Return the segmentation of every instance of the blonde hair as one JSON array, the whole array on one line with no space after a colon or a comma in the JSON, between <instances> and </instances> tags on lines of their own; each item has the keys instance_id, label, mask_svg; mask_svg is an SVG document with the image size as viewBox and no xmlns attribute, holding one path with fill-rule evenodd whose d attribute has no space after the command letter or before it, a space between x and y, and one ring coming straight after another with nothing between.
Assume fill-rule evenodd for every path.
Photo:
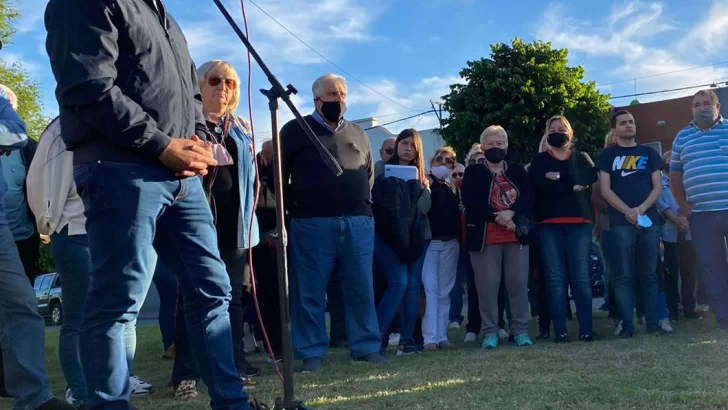
<instances>
[{"instance_id":1,"label":"blonde hair","mask_svg":"<svg viewBox=\"0 0 728 410\"><path fill-rule=\"evenodd\" d=\"M550 148L548 143L547 140L548 135L544 135L541 140L539 144L538 152L540 153L543 152L548 151L549 147Z\"/></svg>"},{"instance_id":2,"label":"blonde hair","mask_svg":"<svg viewBox=\"0 0 728 410\"><path fill-rule=\"evenodd\" d=\"M457 157L455 150L452 147L448 146L444 146L440 148L435 152L435 153L430 159L429 164L430 162L430 166L434 161L436 157L444 153L449 155L452 157L453 161L453 168L456 161Z\"/></svg>"},{"instance_id":3,"label":"blonde hair","mask_svg":"<svg viewBox=\"0 0 728 410\"><path fill-rule=\"evenodd\" d=\"M6 93L13 109L15 111L17 111L18 107L18 101L17 96L12 89L3 84L0 84L0 88L2 88Z\"/></svg>"},{"instance_id":4,"label":"blonde hair","mask_svg":"<svg viewBox=\"0 0 728 410\"><path fill-rule=\"evenodd\" d=\"M544 138L548 138L547 137L549 133L549 129L554 121L560 120L563 123L564 127L567 131L566 133L568 137L567 143L573 145L574 137L574 133L573 128L569 121L565 116L561 115L554 115L548 120L547 120L545 129L544 134Z\"/></svg>"},{"instance_id":5,"label":"blonde hair","mask_svg":"<svg viewBox=\"0 0 728 410\"><path fill-rule=\"evenodd\" d=\"M670 157L671 159L672 150L669 150L662 154L662 157L663 161L667 162L667 158ZM669 166L669 162L667 165Z\"/></svg>"},{"instance_id":6,"label":"blonde hair","mask_svg":"<svg viewBox=\"0 0 728 410\"><path fill-rule=\"evenodd\" d=\"M612 141L613 137L612 131L610 131L605 135L604 144L604 148L607 148L612 146L616 143Z\"/></svg>"},{"instance_id":7,"label":"blonde hair","mask_svg":"<svg viewBox=\"0 0 728 410\"><path fill-rule=\"evenodd\" d=\"M228 72L232 78L236 81L236 87L233 91L233 93L226 108L226 112L230 114L234 114L238 107L240 102L240 78L237 72L231 63L221 60L212 60L203 64L197 69L198 81L201 90L211 73L218 72Z\"/></svg>"}]
</instances>

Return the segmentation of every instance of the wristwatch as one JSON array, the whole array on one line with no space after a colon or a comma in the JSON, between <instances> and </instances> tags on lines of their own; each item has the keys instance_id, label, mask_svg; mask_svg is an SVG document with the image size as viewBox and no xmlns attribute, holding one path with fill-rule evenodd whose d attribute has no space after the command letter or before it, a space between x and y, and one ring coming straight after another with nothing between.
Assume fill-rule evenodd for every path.
<instances>
[{"instance_id":1,"label":"wristwatch","mask_svg":"<svg viewBox=\"0 0 728 410\"><path fill-rule=\"evenodd\" d=\"M560 180L561 174L560 176L560 172L556 172L556 180Z\"/></svg>"}]
</instances>

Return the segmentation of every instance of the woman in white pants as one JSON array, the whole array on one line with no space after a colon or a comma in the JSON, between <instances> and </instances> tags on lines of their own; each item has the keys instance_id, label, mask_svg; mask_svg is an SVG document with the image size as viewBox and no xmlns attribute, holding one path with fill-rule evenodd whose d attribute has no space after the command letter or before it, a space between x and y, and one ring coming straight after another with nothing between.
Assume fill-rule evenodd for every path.
<instances>
[{"instance_id":1,"label":"woman in white pants","mask_svg":"<svg viewBox=\"0 0 728 410\"><path fill-rule=\"evenodd\" d=\"M422 324L425 351L452 348L447 336L450 305L450 294L455 282L459 248L458 239L460 234L461 216L459 192L455 186L447 181L456 163L456 154L451 147L442 147L435 154L430 162L431 171L430 175L431 199L432 203L428 216L432 233L432 239L426 252L422 277L426 298L426 306Z\"/></svg>"}]
</instances>

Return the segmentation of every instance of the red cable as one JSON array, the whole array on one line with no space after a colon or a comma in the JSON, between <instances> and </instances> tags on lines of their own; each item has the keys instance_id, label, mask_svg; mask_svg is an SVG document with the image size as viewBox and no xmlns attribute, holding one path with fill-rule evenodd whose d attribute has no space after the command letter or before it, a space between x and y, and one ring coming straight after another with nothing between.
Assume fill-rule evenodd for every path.
<instances>
[{"instance_id":1,"label":"red cable","mask_svg":"<svg viewBox=\"0 0 728 410\"><path fill-rule=\"evenodd\" d=\"M253 231L252 226L255 221L255 211L257 208L260 191L260 179L258 166L258 162L256 156L256 141L254 129L252 98L252 60L249 50L247 54L248 68L248 98L249 116L252 140L252 151L256 173L255 196L253 211L251 216L248 243L249 247L248 258L249 268L250 266L252 297L256 311L258 322L263 335L265 346L277 374L282 383L284 380L271 347L267 333L264 326L257 296L256 284L253 263L252 241L253 237ZM246 38L250 39L246 14L244 0L241 0L241 5Z\"/></svg>"}]
</instances>

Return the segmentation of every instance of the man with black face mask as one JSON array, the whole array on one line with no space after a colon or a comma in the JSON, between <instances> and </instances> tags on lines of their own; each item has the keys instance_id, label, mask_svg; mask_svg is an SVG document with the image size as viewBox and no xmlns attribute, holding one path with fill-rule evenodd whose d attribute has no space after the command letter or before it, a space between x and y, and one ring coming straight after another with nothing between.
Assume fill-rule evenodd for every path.
<instances>
[{"instance_id":1,"label":"man with black face mask","mask_svg":"<svg viewBox=\"0 0 728 410\"><path fill-rule=\"evenodd\" d=\"M295 357L303 360L303 372L314 372L321 369L329 347L327 336L325 314L327 284L333 271L337 270L343 293L347 338L352 357L357 360L382 363L387 361L380 353L381 340L374 303L372 271L374 240L374 223L371 207L371 187L373 183L373 165L369 138L360 126L343 119L346 108L346 83L344 78L334 74L327 74L316 80L312 88L316 110L312 115L304 117L324 146L331 152L343 169L343 174L337 178L331 173L297 121L290 121L281 130L282 179L285 186L284 196L288 205L291 261L290 265L292 333Z\"/></svg>"},{"instance_id":2,"label":"man with black face mask","mask_svg":"<svg viewBox=\"0 0 728 410\"><path fill-rule=\"evenodd\" d=\"M715 313L719 329L728 330L728 265L726 261L725 239L728 235L728 142L725 137L728 132L728 120L721 116L721 105L716 94L710 90L702 90L695 94L692 107L694 120L678 133L673 144L670 166L670 188L679 206L679 213L676 222L690 229L701 270L702 280L709 296L711 309Z\"/></svg>"}]
</instances>

